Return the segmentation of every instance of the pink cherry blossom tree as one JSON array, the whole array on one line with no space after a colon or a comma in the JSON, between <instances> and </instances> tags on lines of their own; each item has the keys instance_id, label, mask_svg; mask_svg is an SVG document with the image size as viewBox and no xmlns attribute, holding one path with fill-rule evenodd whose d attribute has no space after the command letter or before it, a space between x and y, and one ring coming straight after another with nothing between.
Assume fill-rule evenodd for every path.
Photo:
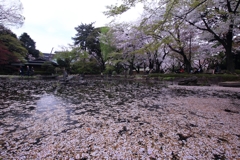
<instances>
[{"instance_id":1,"label":"pink cherry blossom tree","mask_svg":"<svg viewBox=\"0 0 240 160\"><path fill-rule=\"evenodd\" d=\"M234 48L233 43L234 45L234 37L239 36L240 32L240 14L239 10L240 0L204 0L200 1L191 1L188 6L189 7L184 8L182 13L174 13L176 17L185 21L199 30L204 31L204 34L199 35L203 39L208 41L215 42L214 41L218 43L223 47L225 51L226 63L228 71L233 72L235 68L234 67L234 55L236 52L237 48Z\"/></svg>"},{"instance_id":2,"label":"pink cherry blossom tree","mask_svg":"<svg viewBox=\"0 0 240 160\"><path fill-rule=\"evenodd\" d=\"M140 24L146 28L151 28L144 32L146 35L150 35L155 38L159 41L166 38L162 31L172 27L170 25L178 26L178 30L185 33L186 29L182 28L180 24L184 22L195 27L194 34L196 30L197 31L203 31L197 35L199 40L198 44L201 44L204 40L205 50L207 45L210 52L209 57L217 53L216 50L224 49L226 59L227 69L232 72L234 69L234 56L239 49L238 45L232 45L237 44L237 40L240 34L239 26L240 22L240 16L239 10L240 0L186 0L180 1L158 0L122 0L121 3L114 6L109 6L105 14L109 16L115 16L125 12L136 5L136 3L143 3L146 15L142 17L142 21ZM198 55L203 54L205 55L200 57L208 56L205 51L201 52L201 47L199 47ZM175 46L171 48L176 50Z\"/></svg>"}]
</instances>

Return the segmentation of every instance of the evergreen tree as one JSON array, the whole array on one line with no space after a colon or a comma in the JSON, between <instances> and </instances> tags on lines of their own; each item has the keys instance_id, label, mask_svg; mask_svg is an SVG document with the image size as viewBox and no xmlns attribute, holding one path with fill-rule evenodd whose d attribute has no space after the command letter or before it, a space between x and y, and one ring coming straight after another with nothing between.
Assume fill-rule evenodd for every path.
<instances>
[{"instance_id":1,"label":"evergreen tree","mask_svg":"<svg viewBox=\"0 0 240 160\"><path fill-rule=\"evenodd\" d=\"M40 54L39 50L36 49L36 45L34 44L36 44L34 40L26 33L23 33L19 38L23 45L28 51L28 53L32 55L33 57L38 58L39 56L39 52Z\"/></svg>"},{"instance_id":2,"label":"evergreen tree","mask_svg":"<svg viewBox=\"0 0 240 160\"><path fill-rule=\"evenodd\" d=\"M77 34L72 38L74 41L74 45L79 45L82 50L87 51L90 55L94 57L102 67L103 71L105 67L103 57L101 51L100 42L99 38L101 30L100 28L94 28L93 23L89 23L91 24L82 24L75 28L75 29L77 32Z\"/></svg>"},{"instance_id":3,"label":"evergreen tree","mask_svg":"<svg viewBox=\"0 0 240 160\"><path fill-rule=\"evenodd\" d=\"M90 35L93 31L94 30L93 23L87 24L83 24L83 23L77 27L75 27L75 29L77 32L74 38L73 36L72 38L74 41L74 45L78 45L82 48L81 49L86 51L87 47L89 50L89 43L88 45L87 40Z\"/></svg>"}]
</instances>

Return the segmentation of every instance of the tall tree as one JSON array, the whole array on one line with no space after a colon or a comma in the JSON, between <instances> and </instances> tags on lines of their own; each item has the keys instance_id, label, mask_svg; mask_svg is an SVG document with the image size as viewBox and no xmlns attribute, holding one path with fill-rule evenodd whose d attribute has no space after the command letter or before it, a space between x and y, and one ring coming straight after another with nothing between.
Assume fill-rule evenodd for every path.
<instances>
[{"instance_id":1,"label":"tall tree","mask_svg":"<svg viewBox=\"0 0 240 160\"><path fill-rule=\"evenodd\" d=\"M240 14L239 10L240 0L224 0L226 1L218 0L205 0L199 1L195 0L191 0L187 7L182 7L182 13L175 13L174 16L179 19L184 20L190 24L196 27L196 29L200 30L205 33L200 36L205 39L212 42L215 41L220 44L224 48L225 52L227 69L228 71L233 72L235 68L234 61L234 55L237 53L233 46L234 41L234 37L239 35L240 31L239 26L240 18Z\"/></svg>"},{"instance_id":2,"label":"tall tree","mask_svg":"<svg viewBox=\"0 0 240 160\"><path fill-rule=\"evenodd\" d=\"M1 65L6 65L12 62L16 62L17 61L17 57L9 51L7 47L0 41L0 65L3 66Z\"/></svg>"},{"instance_id":3,"label":"tall tree","mask_svg":"<svg viewBox=\"0 0 240 160\"><path fill-rule=\"evenodd\" d=\"M112 41L114 41L113 37L112 32L111 32L109 27L102 27L101 30L100 37L99 35L100 43L100 47L104 63L104 65L107 60L108 60L111 53L115 52L116 48L112 45Z\"/></svg>"},{"instance_id":4,"label":"tall tree","mask_svg":"<svg viewBox=\"0 0 240 160\"><path fill-rule=\"evenodd\" d=\"M12 53L11 53L5 45L0 41L0 72L2 73L6 71L7 70L6 68L11 62L15 62L17 61L17 57Z\"/></svg>"},{"instance_id":5,"label":"tall tree","mask_svg":"<svg viewBox=\"0 0 240 160\"><path fill-rule=\"evenodd\" d=\"M6 27L8 26L12 26L21 27L23 25L24 21L25 18L23 17L21 11L22 13L23 8L21 2L18 0L0 0L0 25L2 25Z\"/></svg>"},{"instance_id":6,"label":"tall tree","mask_svg":"<svg viewBox=\"0 0 240 160\"><path fill-rule=\"evenodd\" d=\"M180 51L175 49L176 45L170 45L169 37L178 44L181 45L177 42L175 34L168 34L173 32L175 24L173 17L170 13L172 12L172 8L176 5L176 1L160 0L156 1L136 0L122 0L122 5L114 6L109 6L108 9L109 9L105 14L109 16L113 16L121 14L126 11L121 9L122 6L125 6L126 9L130 9L130 8L135 6L139 2L143 2L145 6L144 7L145 10L143 16L142 16L139 24L139 28L142 32L144 36L140 36L140 41L146 43L139 49L147 53L148 65L150 69L154 69L159 73L161 65L166 65L162 62L166 61L170 61L166 57L169 52L165 44L168 44L169 47L174 46L174 52L178 51L178 53L183 57L184 61L188 68L190 68L191 64L186 56L185 51ZM178 46L181 47L183 46Z\"/></svg>"},{"instance_id":7,"label":"tall tree","mask_svg":"<svg viewBox=\"0 0 240 160\"><path fill-rule=\"evenodd\" d=\"M75 28L75 29L77 32L77 34L72 38L74 41L74 45L79 45L80 47L83 51L87 51L90 55L94 57L102 67L102 71L103 70L105 69L105 65L103 57L101 50L100 42L99 38L100 36L101 28L94 28L93 23L89 23L91 24L82 24Z\"/></svg>"},{"instance_id":8,"label":"tall tree","mask_svg":"<svg viewBox=\"0 0 240 160\"><path fill-rule=\"evenodd\" d=\"M88 37L89 37L94 30L94 26L92 25L95 23L85 24L82 23L82 24L76 27L75 28L75 29L77 32L74 38L73 36L72 38L74 41L74 45L77 45L81 47L81 49L86 51L87 49L88 47L89 49L89 44L87 42Z\"/></svg>"},{"instance_id":9,"label":"tall tree","mask_svg":"<svg viewBox=\"0 0 240 160\"><path fill-rule=\"evenodd\" d=\"M39 56L40 51L36 49L35 42L27 33L23 33L19 38L19 39L22 43L24 47L29 51L27 52L33 56L33 57L38 58Z\"/></svg>"},{"instance_id":10,"label":"tall tree","mask_svg":"<svg viewBox=\"0 0 240 160\"><path fill-rule=\"evenodd\" d=\"M122 53L122 59L121 63L125 70L129 69L129 74L133 74L132 73L134 69L138 69L140 66L144 64L144 59L147 56L143 54L147 51L144 49L146 48L142 49L147 43L146 39L148 39L144 33L139 30L136 26L125 23L121 23L123 24L116 24L116 25L112 27L113 36L114 38L113 42L112 42L117 49L118 51Z\"/></svg>"},{"instance_id":11,"label":"tall tree","mask_svg":"<svg viewBox=\"0 0 240 160\"><path fill-rule=\"evenodd\" d=\"M25 61L26 61L25 57L27 56L27 50L22 46L20 41L18 40L16 35L10 30L4 27L5 26L0 26L0 42L2 43L2 47L3 45L5 46L4 48L6 49L20 61L24 62Z\"/></svg>"},{"instance_id":12,"label":"tall tree","mask_svg":"<svg viewBox=\"0 0 240 160\"><path fill-rule=\"evenodd\" d=\"M59 67L63 68L61 67L65 67L68 72L69 72L71 67L71 63L72 63L78 59L80 52L79 53L79 48L73 48L70 50L66 48L63 48L63 51L61 51L55 54L54 57L56 60L59 66Z\"/></svg>"},{"instance_id":13,"label":"tall tree","mask_svg":"<svg viewBox=\"0 0 240 160\"><path fill-rule=\"evenodd\" d=\"M155 16L162 18L158 22L153 24L152 27L161 30L161 25L164 24L175 21L181 24L183 21L187 22L198 30L203 31L203 33L198 35L202 37L201 38L210 42L216 41L215 45L220 44L225 51L226 63L228 71L233 72L235 67L234 66L234 56L237 52L237 50L233 45L237 39L236 36L239 36L240 30L239 28L240 16L239 8L240 4L240 0L181 0L183 1L173 0L121 0L122 4L113 6L108 6L108 11L104 12L108 16L115 16L121 14L129 9L138 3L144 3L144 7L145 11L152 13L148 17L144 17L142 20L143 23L148 19ZM215 49L212 45L210 46L212 50L214 53Z\"/></svg>"}]
</instances>

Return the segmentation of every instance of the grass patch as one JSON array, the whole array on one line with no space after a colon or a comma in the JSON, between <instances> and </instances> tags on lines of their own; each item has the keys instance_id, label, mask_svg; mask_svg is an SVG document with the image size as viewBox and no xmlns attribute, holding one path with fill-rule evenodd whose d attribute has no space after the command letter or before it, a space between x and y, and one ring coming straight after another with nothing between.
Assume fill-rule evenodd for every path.
<instances>
[{"instance_id":1,"label":"grass patch","mask_svg":"<svg viewBox=\"0 0 240 160\"><path fill-rule=\"evenodd\" d=\"M166 81L170 81L174 79L176 77L162 77L162 80Z\"/></svg>"},{"instance_id":2,"label":"grass patch","mask_svg":"<svg viewBox=\"0 0 240 160\"><path fill-rule=\"evenodd\" d=\"M187 73L180 74L176 74L173 73L169 74L150 74L149 77L154 78L158 78L164 80L171 80L181 78L185 78L195 76L199 78L216 79L220 79L222 81L240 81L240 77L239 75L229 74L185 74Z\"/></svg>"},{"instance_id":3,"label":"grass patch","mask_svg":"<svg viewBox=\"0 0 240 160\"><path fill-rule=\"evenodd\" d=\"M36 79L36 76L32 75L34 76L29 76L23 75L25 76L15 75L0 75L0 78L5 79L10 79L8 80L15 79L22 79L27 80L25 79L29 80L32 79Z\"/></svg>"}]
</instances>

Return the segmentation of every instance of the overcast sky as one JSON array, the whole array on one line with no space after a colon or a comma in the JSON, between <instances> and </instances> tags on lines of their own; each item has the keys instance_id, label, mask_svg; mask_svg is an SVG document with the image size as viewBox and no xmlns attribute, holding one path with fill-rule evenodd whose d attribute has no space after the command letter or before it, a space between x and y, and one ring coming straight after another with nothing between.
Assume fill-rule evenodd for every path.
<instances>
[{"instance_id":1,"label":"overcast sky","mask_svg":"<svg viewBox=\"0 0 240 160\"><path fill-rule=\"evenodd\" d=\"M14 28L10 29L18 36L25 32L29 34L32 39L36 42L36 48L44 53L50 53L53 47L53 52L60 50L60 46L68 46L68 44L73 44L71 37L75 36L76 32L74 28L81 24L81 23L88 24L95 21L95 27L99 27L104 26L112 20L107 18L102 12L107 10L104 6L114 4L118 1L116 0L21 0L24 8L23 13L25 20L24 24L20 29ZM127 21L131 21L139 17L141 10L141 6L138 6L137 9L131 11L122 16L121 20Z\"/></svg>"}]
</instances>

